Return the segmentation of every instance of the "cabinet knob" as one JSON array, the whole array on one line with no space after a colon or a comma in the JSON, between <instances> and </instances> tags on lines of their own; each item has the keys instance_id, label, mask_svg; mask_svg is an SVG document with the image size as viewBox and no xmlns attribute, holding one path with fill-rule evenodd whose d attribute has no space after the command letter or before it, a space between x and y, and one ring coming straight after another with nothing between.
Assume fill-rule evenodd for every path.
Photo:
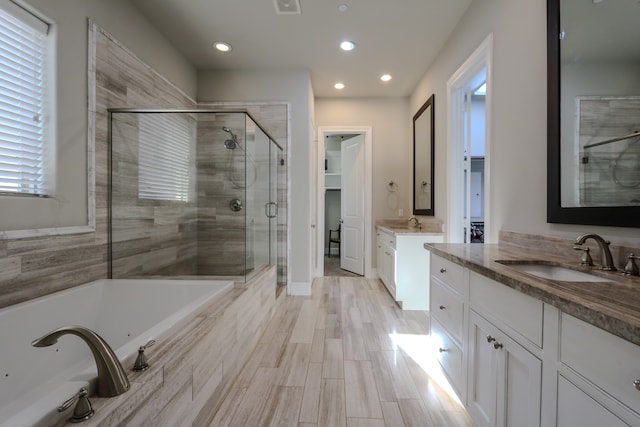
<instances>
[{"instance_id":1,"label":"cabinet knob","mask_svg":"<svg viewBox=\"0 0 640 427\"><path fill-rule=\"evenodd\" d=\"M441 268L440 270L441 271L439 272L444 274L446 271L446 269L445 268Z\"/></svg>"},{"instance_id":2,"label":"cabinet knob","mask_svg":"<svg viewBox=\"0 0 640 427\"><path fill-rule=\"evenodd\" d=\"M493 348L497 350L502 348L503 346L502 344L498 342L494 342L493 345L495 347Z\"/></svg>"},{"instance_id":3,"label":"cabinet knob","mask_svg":"<svg viewBox=\"0 0 640 427\"><path fill-rule=\"evenodd\" d=\"M489 335L486 338L488 343L494 342L495 340L495 338Z\"/></svg>"},{"instance_id":4,"label":"cabinet knob","mask_svg":"<svg viewBox=\"0 0 640 427\"><path fill-rule=\"evenodd\" d=\"M439 348L439 352L442 353L447 352L448 350L444 348Z\"/></svg>"},{"instance_id":5,"label":"cabinet knob","mask_svg":"<svg viewBox=\"0 0 640 427\"><path fill-rule=\"evenodd\" d=\"M636 379L633 383L636 389L639 390L640 390L640 379Z\"/></svg>"},{"instance_id":6,"label":"cabinet knob","mask_svg":"<svg viewBox=\"0 0 640 427\"><path fill-rule=\"evenodd\" d=\"M440 310L444 310L447 308L445 306L441 305L439 307Z\"/></svg>"}]
</instances>

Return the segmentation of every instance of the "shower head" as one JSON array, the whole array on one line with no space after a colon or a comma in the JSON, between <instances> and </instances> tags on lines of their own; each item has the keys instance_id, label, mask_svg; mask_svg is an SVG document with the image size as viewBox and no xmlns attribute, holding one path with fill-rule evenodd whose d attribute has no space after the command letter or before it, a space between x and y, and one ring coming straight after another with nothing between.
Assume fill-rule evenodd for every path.
<instances>
[{"instance_id":1,"label":"shower head","mask_svg":"<svg viewBox=\"0 0 640 427\"><path fill-rule=\"evenodd\" d=\"M222 130L230 134L231 138L232 139L229 139L225 140L224 144L225 148L233 150L238 146L237 136L231 131L231 129L225 126L226 127L222 127Z\"/></svg>"}]
</instances>

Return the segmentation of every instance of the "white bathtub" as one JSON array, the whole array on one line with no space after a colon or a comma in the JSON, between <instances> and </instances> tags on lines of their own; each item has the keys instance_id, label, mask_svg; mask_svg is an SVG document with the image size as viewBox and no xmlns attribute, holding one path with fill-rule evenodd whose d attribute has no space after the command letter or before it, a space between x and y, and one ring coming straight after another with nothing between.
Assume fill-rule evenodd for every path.
<instances>
[{"instance_id":1,"label":"white bathtub","mask_svg":"<svg viewBox=\"0 0 640 427\"><path fill-rule=\"evenodd\" d=\"M121 361L137 353L137 349L152 338L158 342L192 318L204 305L233 287L233 282L209 280L137 280L120 279L97 281L9 307L0 310L0 427L33 426L48 426L59 419L55 408L97 376L93 357L87 345L76 336L64 335L53 346L41 348L31 346L32 341L61 326L77 325L89 328L106 340ZM128 374L133 366L123 365ZM150 348L146 354L151 355L154 349Z\"/></svg>"}]
</instances>

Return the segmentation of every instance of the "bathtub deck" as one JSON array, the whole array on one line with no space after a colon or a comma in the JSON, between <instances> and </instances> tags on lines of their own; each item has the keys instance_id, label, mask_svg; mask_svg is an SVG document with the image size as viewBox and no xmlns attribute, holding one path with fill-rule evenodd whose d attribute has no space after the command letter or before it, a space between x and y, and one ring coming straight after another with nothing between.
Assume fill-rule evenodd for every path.
<instances>
[{"instance_id":1,"label":"bathtub deck","mask_svg":"<svg viewBox=\"0 0 640 427\"><path fill-rule=\"evenodd\" d=\"M426 312L400 310L391 299L379 280L345 277L325 277L314 282L311 297L287 297L279 306L254 352L217 412L210 427L267 425L308 427L315 426L414 426L432 425L456 427L472 427L472 422L462 406L445 392L421 366L425 352L417 356L408 346L404 347L402 337L422 343L428 338L429 320ZM394 334L400 336L397 347L390 337Z\"/></svg>"}]
</instances>

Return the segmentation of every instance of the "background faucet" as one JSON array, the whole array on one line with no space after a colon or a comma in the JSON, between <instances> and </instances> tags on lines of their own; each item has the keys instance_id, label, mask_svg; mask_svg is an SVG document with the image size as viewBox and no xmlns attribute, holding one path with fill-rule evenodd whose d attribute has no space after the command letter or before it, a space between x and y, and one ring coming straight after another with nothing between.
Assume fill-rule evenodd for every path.
<instances>
[{"instance_id":1,"label":"background faucet","mask_svg":"<svg viewBox=\"0 0 640 427\"><path fill-rule=\"evenodd\" d=\"M608 271L616 271L613 261L612 255L609 246L610 242L605 240L600 236L596 234L590 233L586 233L578 236L575 241L575 245L582 246L587 239L593 239L598 245L601 251L601 269Z\"/></svg>"},{"instance_id":2,"label":"background faucet","mask_svg":"<svg viewBox=\"0 0 640 427\"><path fill-rule=\"evenodd\" d=\"M98 396L103 397L111 397L119 395L129 390L130 384L126 374L116 355L107 343L97 334L89 329L78 326L66 326L55 330L33 341L32 345L36 347L43 347L50 346L56 343L59 337L68 334L76 335L82 339L89 347L94 357L98 373Z\"/></svg>"},{"instance_id":3,"label":"background faucet","mask_svg":"<svg viewBox=\"0 0 640 427\"><path fill-rule=\"evenodd\" d=\"M416 217L411 217L409 220L409 225L411 226L413 222L413 227L420 229L421 229L421 225L419 221Z\"/></svg>"}]
</instances>

